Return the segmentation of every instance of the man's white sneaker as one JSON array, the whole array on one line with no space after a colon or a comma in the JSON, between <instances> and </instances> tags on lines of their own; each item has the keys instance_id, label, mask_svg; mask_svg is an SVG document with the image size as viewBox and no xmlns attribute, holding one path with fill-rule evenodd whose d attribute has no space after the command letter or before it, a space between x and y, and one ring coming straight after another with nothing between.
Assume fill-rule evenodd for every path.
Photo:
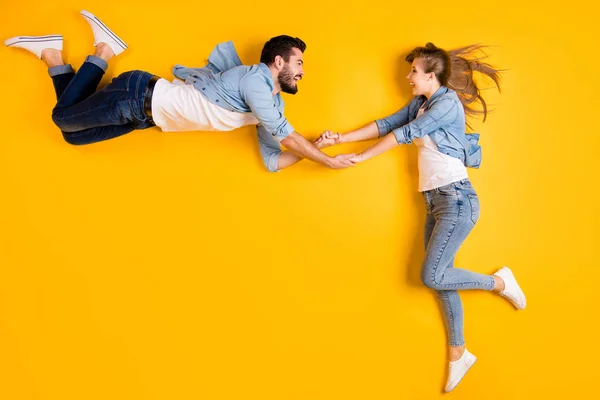
<instances>
[{"instance_id":1,"label":"man's white sneaker","mask_svg":"<svg viewBox=\"0 0 600 400\"><path fill-rule=\"evenodd\" d=\"M84 17L91 27L94 35L94 46L96 46L102 42L108 44L113 51L115 55L122 53L128 46L115 34L98 18L86 10L82 10L80 14Z\"/></svg>"},{"instance_id":2,"label":"man's white sneaker","mask_svg":"<svg viewBox=\"0 0 600 400\"><path fill-rule=\"evenodd\" d=\"M44 49L54 49L62 51L63 47L63 35L47 35L45 36L19 36L8 39L4 41L4 44L9 47L21 48L29 51L41 59L41 54Z\"/></svg>"},{"instance_id":3,"label":"man's white sneaker","mask_svg":"<svg viewBox=\"0 0 600 400\"><path fill-rule=\"evenodd\" d=\"M526 298L522 290L518 284L511 270L507 267L503 267L493 275L500 277L504 282L505 286L504 290L499 294L508 299L517 309L521 310L526 307Z\"/></svg>"},{"instance_id":4,"label":"man's white sneaker","mask_svg":"<svg viewBox=\"0 0 600 400\"><path fill-rule=\"evenodd\" d=\"M459 383L467 372L475 362L478 358L475 356L466 349L461 357L461 358L455 361L451 361L449 364L449 374L447 384L444 391L448 392L452 391Z\"/></svg>"}]
</instances>

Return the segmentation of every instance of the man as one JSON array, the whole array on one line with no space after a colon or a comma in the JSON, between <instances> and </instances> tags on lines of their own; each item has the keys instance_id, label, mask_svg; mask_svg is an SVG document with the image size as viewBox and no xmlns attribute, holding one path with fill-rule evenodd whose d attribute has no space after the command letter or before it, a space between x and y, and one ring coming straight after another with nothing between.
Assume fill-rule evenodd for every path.
<instances>
[{"instance_id":1,"label":"man","mask_svg":"<svg viewBox=\"0 0 600 400\"><path fill-rule=\"evenodd\" d=\"M128 46L100 20L85 10L80 12L93 29L95 54L89 56L76 74L70 65L65 65L62 58L63 37L59 35L14 37L5 41L6 46L23 48L35 54L47 64L57 97L57 103L52 113L53 121L61 130L66 141L75 145L88 144L117 137L137 129L145 129L156 125L164 131L196 131L229 130L256 123L260 152L267 169L273 173L307 158L333 169L342 169L353 165L352 154L330 157L319 150L334 140L321 140L315 145L296 132L283 115L284 104L280 92L295 94L298 90L297 82L303 78L303 56L306 46L302 40L284 35L272 38L264 46L259 64L248 66L242 64L231 41L219 44L210 55L208 65L203 68L192 68L176 65L172 71L177 78L173 83L143 71L132 71L121 74L100 91L95 91L108 66L108 61L125 50ZM289 151L281 151L280 144L284 145Z\"/></svg>"}]
</instances>

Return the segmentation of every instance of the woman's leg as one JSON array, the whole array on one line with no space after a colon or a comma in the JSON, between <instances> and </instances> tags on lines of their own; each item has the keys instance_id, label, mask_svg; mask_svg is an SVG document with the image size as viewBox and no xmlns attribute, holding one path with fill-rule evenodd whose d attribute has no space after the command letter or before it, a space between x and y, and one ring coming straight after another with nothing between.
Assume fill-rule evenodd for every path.
<instances>
[{"instance_id":1,"label":"woman's leg","mask_svg":"<svg viewBox=\"0 0 600 400\"><path fill-rule=\"evenodd\" d=\"M456 290L483 289L505 294L505 280L499 276L484 275L461 269L454 268L454 260L458 250L479 218L479 204L477 196L469 181L462 181L424 193L428 212L425 228L425 237L426 253L421 276L425 285L436 290L441 303L448 333L450 366L446 391L451 391L459 382L477 358L465 349L462 302ZM514 280L511 272L508 283L512 285L510 279ZM522 293L514 281L519 293ZM513 294L519 294L513 289Z\"/></svg>"},{"instance_id":2,"label":"woman's leg","mask_svg":"<svg viewBox=\"0 0 600 400\"><path fill-rule=\"evenodd\" d=\"M461 356L464 349L463 312L461 300L456 290L447 290L445 291L436 291L437 296L440 301L447 329L448 339L450 346L450 360L453 361L457 359ZM427 249L436 224L435 218L432 214L428 212L425 224L425 233L424 237L425 247ZM454 259L449 267L452 268Z\"/></svg>"},{"instance_id":3,"label":"woman's leg","mask_svg":"<svg viewBox=\"0 0 600 400\"><path fill-rule=\"evenodd\" d=\"M454 191L449 190L444 192L430 191L425 194L428 212L425 227L425 238L426 254L421 274L424 284L431 288L435 289L441 305L447 331L449 346L449 371L445 391L449 392L455 388L476 360L476 356L465 350L463 312L461 299L456 289L492 289L494 285L492 276L487 279L479 274L471 275L470 271L462 270L455 274L454 259L458 249L472 228L477 218L473 218L471 211L467 222L465 205L459 194Z\"/></svg>"},{"instance_id":4,"label":"woman's leg","mask_svg":"<svg viewBox=\"0 0 600 400\"><path fill-rule=\"evenodd\" d=\"M453 268L453 261L460 247L474 226L478 218L478 209L476 215L472 211L470 200L466 193L455 188L451 184L429 192L432 204L432 216L435 220L427 247L421 273L422 280L425 285L435 290L464 290L481 289L491 291L495 286L494 277L458 268Z\"/></svg>"}]
</instances>

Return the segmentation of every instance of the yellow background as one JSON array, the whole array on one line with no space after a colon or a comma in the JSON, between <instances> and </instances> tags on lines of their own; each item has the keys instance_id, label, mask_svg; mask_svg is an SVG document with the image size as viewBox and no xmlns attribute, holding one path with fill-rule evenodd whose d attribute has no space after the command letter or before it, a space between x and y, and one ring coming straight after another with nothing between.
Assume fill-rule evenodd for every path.
<instances>
[{"instance_id":1,"label":"yellow background","mask_svg":"<svg viewBox=\"0 0 600 400\"><path fill-rule=\"evenodd\" d=\"M260 160L253 127L218 133L161 133L157 127L91 146L75 147L66 144L49 116L56 99L44 65L27 52L0 47L0 143L0 398L9 400L140 399L274 400L441 399L446 376L446 336L435 296L419 282L424 210L417 183L415 147L402 146L350 170L333 171L307 161L277 174L267 173ZM469 171L482 203L481 220L458 254L457 265L488 274L503 264L511 266L528 296L528 309L518 313L503 299L486 292L463 293L467 346L480 360L450 397L467 399L593 398L599 378L598 320L600 299L597 245L598 77L598 17L580 1L532 3L510 0L498 3L352 1L335 5L324 2L166 2L71 0L1 2L0 37L62 33L65 37L64 57L77 68L92 49L92 32L78 12L83 7L96 14L127 42L129 49L113 61L103 82L123 71L139 68L170 79L172 65L202 66L215 43L232 39L246 65L258 62L262 44L270 37L284 33L301 37L307 44L304 79L296 96L285 95L287 117L297 130L312 139L325 129L348 130L394 112L410 98L404 55L427 40L447 49L477 42L493 45L491 62L505 69L502 94L484 92L496 110L485 124L475 123L484 150L482 169ZM361 150L365 143L329 149L328 154Z\"/></svg>"}]
</instances>

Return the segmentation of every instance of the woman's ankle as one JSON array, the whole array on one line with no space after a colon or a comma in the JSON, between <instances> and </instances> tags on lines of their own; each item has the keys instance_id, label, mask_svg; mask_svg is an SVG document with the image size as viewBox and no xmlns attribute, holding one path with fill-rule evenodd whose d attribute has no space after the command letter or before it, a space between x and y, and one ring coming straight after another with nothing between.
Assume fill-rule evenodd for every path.
<instances>
[{"instance_id":1,"label":"woman's ankle","mask_svg":"<svg viewBox=\"0 0 600 400\"><path fill-rule=\"evenodd\" d=\"M494 286L493 291L497 293L501 293L505 288L505 284L503 279L501 277L493 275L494 281Z\"/></svg>"},{"instance_id":2,"label":"woman's ankle","mask_svg":"<svg viewBox=\"0 0 600 400\"><path fill-rule=\"evenodd\" d=\"M449 351L449 358L451 362L457 360L461 358L465 351L465 347L464 345L462 346L450 346Z\"/></svg>"}]
</instances>

